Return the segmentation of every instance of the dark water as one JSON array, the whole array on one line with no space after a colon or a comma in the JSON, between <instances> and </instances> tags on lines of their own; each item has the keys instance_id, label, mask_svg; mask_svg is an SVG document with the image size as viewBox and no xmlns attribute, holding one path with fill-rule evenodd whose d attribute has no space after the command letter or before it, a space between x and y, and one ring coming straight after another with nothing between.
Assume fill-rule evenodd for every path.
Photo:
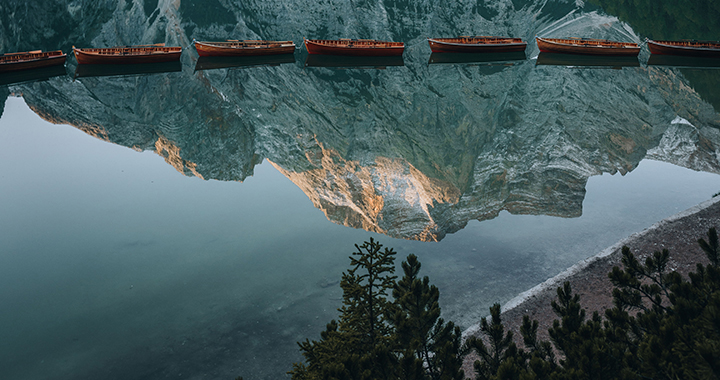
<instances>
[{"instance_id":1,"label":"dark water","mask_svg":"<svg viewBox=\"0 0 720 380\"><path fill-rule=\"evenodd\" d=\"M192 39L258 38L283 39L359 37L406 41L407 48L402 60L371 62L309 59L302 49L293 56L262 62L199 62L192 48L185 51L179 66L79 69L71 58L65 71L0 78L0 99L5 99L0 124L0 300L0 369L2 379L153 379L280 378L300 358L295 341L316 338L341 303L338 280L353 246L372 236L399 251L398 260L413 252L423 261L423 271L440 288L444 316L467 328L485 314L492 303L503 302L628 235L705 200L720 190L720 119L716 81L720 70L707 61L653 62L645 50L636 62L542 62L532 42L523 57L431 58L425 37L475 34L549 37L582 36L640 42L644 38L677 38L666 15L661 26L613 4L553 1L461 2L288 2L163 1L13 2L0 5L0 51L155 43L188 46ZM696 27L688 38L713 39L713 28Z\"/></svg>"}]
</instances>

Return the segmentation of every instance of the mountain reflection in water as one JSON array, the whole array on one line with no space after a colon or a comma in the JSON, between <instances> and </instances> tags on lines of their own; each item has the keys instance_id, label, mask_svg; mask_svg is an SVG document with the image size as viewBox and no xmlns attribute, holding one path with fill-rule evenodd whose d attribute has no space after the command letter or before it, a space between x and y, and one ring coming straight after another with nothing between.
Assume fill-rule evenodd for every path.
<instances>
[{"instance_id":1,"label":"mountain reflection in water","mask_svg":"<svg viewBox=\"0 0 720 380\"><path fill-rule=\"evenodd\" d=\"M485 34L518 36L530 42L535 34L551 37L577 36L640 41L639 31L592 5L563 1L407 2L321 3L299 0L292 3L299 11L289 12L285 1L160 1L90 2L79 8L58 0L37 5L34 1L0 5L0 51L122 45L162 42L189 47L191 39L293 39L298 45L302 38L374 38L407 42L406 54L398 60L365 62L302 56L302 52L269 60L200 61L190 48L183 54L181 66L130 73L96 73L89 76L43 75L40 81L9 84L0 88L0 101L11 93L21 94L28 106L45 120L74 127L97 138L139 151L153 151L183 175L218 181L245 181L265 159L294 184L334 223L408 240L439 241L464 228L471 220L490 221L505 211L513 214L581 217L589 178L607 173L630 173L645 158L720 175L720 117L717 110L718 87L703 86L720 71L713 68L695 71L630 62L606 64L623 70L594 69L598 62L587 63L591 68L577 70L565 66L586 66L575 61L545 65L533 43L522 56L501 57L490 61L431 55L425 37ZM265 356L298 353L293 341L280 348L255 342ZM278 378L288 367L265 370L264 378ZM556 270L531 268L538 277ZM289 325L294 333L309 324L304 318L303 326Z\"/></svg>"},{"instance_id":2,"label":"mountain reflection in water","mask_svg":"<svg viewBox=\"0 0 720 380\"><path fill-rule=\"evenodd\" d=\"M718 173L718 114L698 97L675 70L647 68L579 71L560 66L535 66L530 59L511 66L454 66L441 69L417 63L407 69L400 67L389 71L307 68L294 64L254 68L250 70L211 70L121 78L58 78L21 89L27 102L40 114L56 123L67 123L105 140L135 149L156 151L181 173L207 179L242 181L265 157L305 192L313 203L336 223L400 238L435 241L464 227L470 219L488 220L504 209L512 213L580 217L588 176L630 171L652 151L653 158L694 169ZM687 122L681 130L671 123L678 115Z\"/></svg>"}]
</instances>

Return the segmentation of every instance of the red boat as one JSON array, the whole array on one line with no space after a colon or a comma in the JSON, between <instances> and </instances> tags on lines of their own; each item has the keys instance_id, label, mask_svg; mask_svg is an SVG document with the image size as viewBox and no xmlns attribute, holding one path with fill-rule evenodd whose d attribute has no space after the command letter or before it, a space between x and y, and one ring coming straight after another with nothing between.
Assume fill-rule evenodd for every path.
<instances>
[{"instance_id":1,"label":"red boat","mask_svg":"<svg viewBox=\"0 0 720 380\"><path fill-rule=\"evenodd\" d=\"M595 39L570 38L560 39L551 39L536 37L537 45L541 52L550 53L573 54L599 55L608 56L638 56L640 49L639 44Z\"/></svg>"},{"instance_id":2,"label":"red boat","mask_svg":"<svg viewBox=\"0 0 720 380\"><path fill-rule=\"evenodd\" d=\"M61 51L42 52L41 50L35 50L35 51L11 53L0 55L0 72L7 72L44 67L64 64L67 56Z\"/></svg>"},{"instance_id":3,"label":"red boat","mask_svg":"<svg viewBox=\"0 0 720 380\"><path fill-rule=\"evenodd\" d=\"M309 54L345 55L348 56L399 56L403 54L404 48L404 43L400 42L392 42L364 39L354 40L350 39L328 40L314 40L304 39L305 45Z\"/></svg>"},{"instance_id":4,"label":"red boat","mask_svg":"<svg viewBox=\"0 0 720 380\"><path fill-rule=\"evenodd\" d=\"M700 41L656 41L647 39L647 43L651 54L688 56L705 57L720 58L720 42Z\"/></svg>"},{"instance_id":5,"label":"red boat","mask_svg":"<svg viewBox=\"0 0 720 380\"><path fill-rule=\"evenodd\" d=\"M296 46L294 42L290 41L245 40L241 41L237 40L230 40L222 42L216 42L194 41L195 49L201 57L216 56L254 56L265 55L288 54L294 53Z\"/></svg>"},{"instance_id":6,"label":"red boat","mask_svg":"<svg viewBox=\"0 0 720 380\"><path fill-rule=\"evenodd\" d=\"M462 36L454 38L428 38L428 42L433 53L489 53L518 52L526 50L527 43L518 38L504 37L478 36L472 37Z\"/></svg>"},{"instance_id":7,"label":"red boat","mask_svg":"<svg viewBox=\"0 0 720 380\"><path fill-rule=\"evenodd\" d=\"M122 47L100 48L85 48L81 49L73 47L73 51L79 64L135 64L150 63L167 62L179 60L182 51L182 47L165 47L163 43L155 45L145 45Z\"/></svg>"}]
</instances>

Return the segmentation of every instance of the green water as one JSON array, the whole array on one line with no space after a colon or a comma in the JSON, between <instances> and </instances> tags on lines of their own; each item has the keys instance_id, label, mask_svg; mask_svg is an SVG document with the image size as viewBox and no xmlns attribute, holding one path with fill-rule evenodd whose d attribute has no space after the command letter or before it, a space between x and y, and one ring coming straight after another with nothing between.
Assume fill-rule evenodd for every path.
<instances>
[{"instance_id":1,"label":"green water","mask_svg":"<svg viewBox=\"0 0 720 380\"><path fill-rule=\"evenodd\" d=\"M444 316L465 328L477 322L494 302L502 303L627 236L720 192L720 116L716 111L718 69L647 65L645 50L635 66L538 65L532 36L579 36L639 41L649 32L632 18L616 17L595 6L563 1L458 3L402 2L214 2L204 9L198 1L159 1L94 2L78 8L61 1L0 5L0 48L7 51L164 42L188 46L192 38L284 39L356 37L392 39L408 43L401 64L308 66L303 48L291 59L257 66L196 70L197 57L191 47L184 52L180 65L160 72L75 77L76 65L70 57L66 71L0 86L4 106L0 119L0 308L0 371L6 379L214 379L219 378L278 379L300 358L295 341L316 338L341 303L338 282L355 244L372 237L399 251L398 262L410 252L420 256L424 273L440 288ZM432 64L425 37L497 33L521 37L531 42L523 58Z\"/></svg>"}]
</instances>

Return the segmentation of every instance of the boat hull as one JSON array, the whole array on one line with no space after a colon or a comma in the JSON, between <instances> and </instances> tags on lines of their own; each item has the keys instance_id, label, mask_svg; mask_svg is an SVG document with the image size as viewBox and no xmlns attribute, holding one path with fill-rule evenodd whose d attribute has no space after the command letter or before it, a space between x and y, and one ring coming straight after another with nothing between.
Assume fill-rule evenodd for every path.
<instances>
[{"instance_id":1,"label":"boat hull","mask_svg":"<svg viewBox=\"0 0 720 380\"><path fill-rule=\"evenodd\" d=\"M112 48L84 49L72 48L78 64L133 64L156 63L178 61L182 52L182 47L158 47L154 48L140 47Z\"/></svg>"},{"instance_id":2,"label":"boat hull","mask_svg":"<svg viewBox=\"0 0 720 380\"><path fill-rule=\"evenodd\" d=\"M404 44L397 42L390 42L370 40L306 40L304 42L309 54L337 55L350 56L401 56L404 51Z\"/></svg>"},{"instance_id":3,"label":"boat hull","mask_svg":"<svg viewBox=\"0 0 720 380\"><path fill-rule=\"evenodd\" d=\"M628 43L609 41L574 39L547 39L536 37L537 45L541 52L546 53L573 54L609 56L637 56L640 51L640 47L634 43Z\"/></svg>"},{"instance_id":4,"label":"boat hull","mask_svg":"<svg viewBox=\"0 0 720 380\"><path fill-rule=\"evenodd\" d=\"M290 54L294 53L296 46L292 41L254 41L220 42L213 42L195 41L194 44L199 56L204 57L210 57L214 56L219 57L256 56L269 55Z\"/></svg>"},{"instance_id":5,"label":"boat hull","mask_svg":"<svg viewBox=\"0 0 720 380\"><path fill-rule=\"evenodd\" d=\"M455 38L437 39L429 38L428 43L433 53L499 53L524 52L528 44L520 39L506 38L489 38L483 39L461 38Z\"/></svg>"},{"instance_id":6,"label":"boat hull","mask_svg":"<svg viewBox=\"0 0 720 380\"><path fill-rule=\"evenodd\" d=\"M33 69L59 65L64 65L67 55L58 50L50 52L16 53L4 55L0 57L0 72L8 72Z\"/></svg>"},{"instance_id":7,"label":"boat hull","mask_svg":"<svg viewBox=\"0 0 720 380\"><path fill-rule=\"evenodd\" d=\"M681 41L659 41L647 40L648 48L652 54L661 55L692 56L697 57L720 58L720 42L703 42Z\"/></svg>"}]
</instances>

